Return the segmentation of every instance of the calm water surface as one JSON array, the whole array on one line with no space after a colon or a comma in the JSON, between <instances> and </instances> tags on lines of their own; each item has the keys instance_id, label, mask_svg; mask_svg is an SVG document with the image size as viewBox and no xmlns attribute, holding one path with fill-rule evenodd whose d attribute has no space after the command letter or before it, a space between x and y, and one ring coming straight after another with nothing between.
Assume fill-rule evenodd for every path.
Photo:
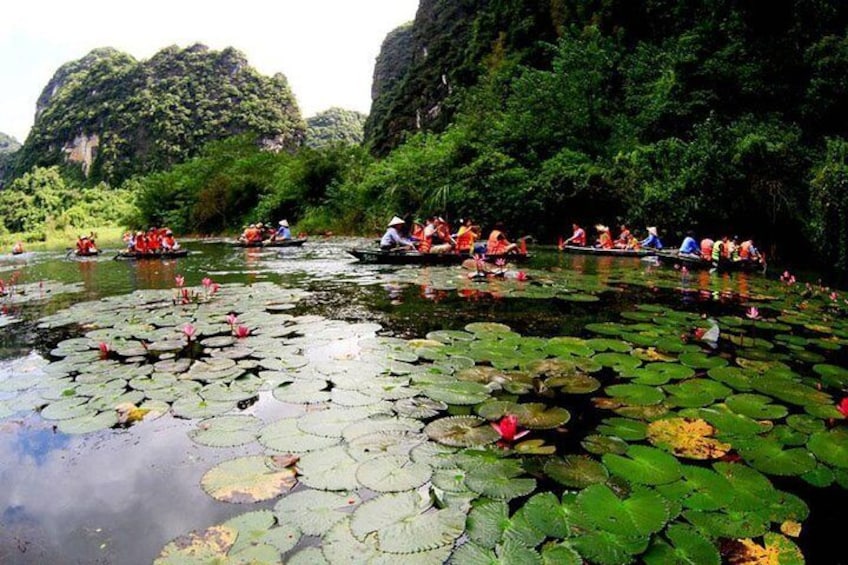
<instances>
[{"instance_id":1,"label":"calm water surface","mask_svg":"<svg viewBox=\"0 0 848 565\"><path fill-rule=\"evenodd\" d=\"M592 303L503 296L486 286L468 290L427 284L426 268L418 284L408 284L401 268L361 265L342 251L365 240L333 239L309 242L301 249L270 250L233 248L222 242L187 242L192 255L176 261L114 261L114 249L93 260L69 260L61 253L34 253L20 259L3 258L0 262L0 279L16 278L20 285L44 280L79 284L77 292L45 296L25 304L8 303L3 317L23 320L5 327L0 335L0 372L15 371L15 361L30 356L47 356L56 343L68 336L66 332L37 330L34 320L75 303L142 289L173 288L175 275L185 275L187 285L197 285L206 275L221 283L268 281L313 292L292 312L355 322L378 322L384 329L382 334L407 338L420 337L435 329L459 329L469 322L485 320L503 322L524 335L579 334L585 323L617 319L618 313L645 299L708 313L719 313L733 303L735 293L747 293L747 277L716 277L692 273L688 293L617 284ZM186 434L196 422L166 416L138 426L83 435L64 435L34 413L0 421L0 563L150 563L174 537L215 524L246 511L247 507L215 501L198 487L201 476L215 464L238 455L262 452L259 446L218 450L193 443ZM814 509L807 526L823 534L800 540L810 562L826 562L833 556L824 541L834 506L825 502L830 497L846 500L842 490L809 489L805 497ZM598 274L601 281L613 269L632 269L637 275L646 269L639 260L564 256L540 251L532 267L562 272L576 271ZM268 421L284 415L285 406L263 392L258 401L243 411ZM433 268L434 279L450 269L460 281L465 273L458 268ZM250 508L273 508L273 501Z\"/></svg>"}]
</instances>

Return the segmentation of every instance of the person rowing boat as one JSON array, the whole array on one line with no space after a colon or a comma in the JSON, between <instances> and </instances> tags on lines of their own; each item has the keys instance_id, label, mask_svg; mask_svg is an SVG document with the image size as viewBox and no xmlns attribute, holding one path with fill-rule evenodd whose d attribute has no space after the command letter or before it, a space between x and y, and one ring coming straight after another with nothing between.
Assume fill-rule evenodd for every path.
<instances>
[{"instance_id":1,"label":"person rowing boat","mask_svg":"<svg viewBox=\"0 0 848 565\"><path fill-rule=\"evenodd\" d=\"M385 232L380 241L380 248L384 251L406 251L415 249L415 243L411 240L402 236L399 230L402 226L405 226L405 221L398 216L394 216L390 221Z\"/></svg>"}]
</instances>

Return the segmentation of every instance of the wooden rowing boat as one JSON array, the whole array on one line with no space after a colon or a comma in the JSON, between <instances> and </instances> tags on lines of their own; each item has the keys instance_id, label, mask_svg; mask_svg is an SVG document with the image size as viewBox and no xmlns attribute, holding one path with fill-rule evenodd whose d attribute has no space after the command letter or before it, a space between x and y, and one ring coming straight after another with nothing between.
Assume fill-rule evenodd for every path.
<instances>
[{"instance_id":1,"label":"wooden rowing boat","mask_svg":"<svg viewBox=\"0 0 848 565\"><path fill-rule=\"evenodd\" d=\"M73 250L73 255L77 257L92 257L100 255L102 252L102 250L98 249L94 251L82 252L79 250Z\"/></svg>"},{"instance_id":2,"label":"wooden rowing boat","mask_svg":"<svg viewBox=\"0 0 848 565\"><path fill-rule=\"evenodd\" d=\"M653 255L657 252L653 249L626 249L614 248L610 249L585 246L564 245L559 249L566 253L588 255L604 256L627 257L643 257Z\"/></svg>"},{"instance_id":3,"label":"wooden rowing boat","mask_svg":"<svg viewBox=\"0 0 848 565\"><path fill-rule=\"evenodd\" d=\"M117 260L155 260L179 258L187 256L190 252L186 249L178 249L180 250L168 251L162 251L154 253L141 253L129 251L120 252L113 258Z\"/></svg>"},{"instance_id":4,"label":"wooden rowing boat","mask_svg":"<svg viewBox=\"0 0 848 565\"><path fill-rule=\"evenodd\" d=\"M252 242L249 243L240 241L232 244L237 247L248 248L258 248L260 247L267 248L301 247L307 240L307 238L299 238L297 239L289 239L274 241Z\"/></svg>"},{"instance_id":5,"label":"wooden rowing boat","mask_svg":"<svg viewBox=\"0 0 848 565\"><path fill-rule=\"evenodd\" d=\"M378 249L349 249L347 252L363 263L398 265L461 265L464 261L475 258L470 254L446 253L441 254L419 253L415 251L386 251ZM485 260L490 263L494 263L499 259L504 259L507 263L516 262L525 262L531 258L530 254L519 254L495 255L485 255Z\"/></svg>"},{"instance_id":6,"label":"wooden rowing boat","mask_svg":"<svg viewBox=\"0 0 848 565\"><path fill-rule=\"evenodd\" d=\"M680 267L684 266L690 270L702 270L715 269L721 272L765 272L767 267L765 263L747 260L739 260L735 261L723 259L716 264L697 255L680 254L676 251L661 251L656 253L656 257L659 262L663 264Z\"/></svg>"}]
</instances>

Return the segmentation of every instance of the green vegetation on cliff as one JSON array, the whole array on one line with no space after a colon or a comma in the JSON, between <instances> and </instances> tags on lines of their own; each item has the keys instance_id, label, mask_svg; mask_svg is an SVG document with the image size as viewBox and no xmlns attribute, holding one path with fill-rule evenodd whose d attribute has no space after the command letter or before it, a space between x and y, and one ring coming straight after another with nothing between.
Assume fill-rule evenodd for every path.
<instances>
[{"instance_id":1,"label":"green vegetation on cliff","mask_svg":"<svg viewBox=\"0 0 848 565\"><path fill-rule=\"evenodd\" d=\"M57 71L39 98L35 123L17 158L15 172L18 177L35 166L74 165L65 170L79 169L92 184L102 180L114 185L134 175L158 171L190 158L207 142L249 132L255 134L265 145L278 149L293 149L301 142L305 128L285 77L279 74L269 78L257 73L239 52L230 48L217 52L199 44L185 49L170 47L162 50L146 61L138 62L130 56L111 49L97 49L79 60L68 63Z\"/></svg>"},{"instance_id":2,"label":"green vegetation on cliff","mask_svg":"<svg viewBox=\"0 0 848 565\"><path fill-rule=\"evenodd\" d=\"M358 145L363 142L363 127L367 116L359 112L334 107L319 113L307 119L307 129L305 140L307 146L315 149L337 144Z\"/></svg>"}]
</instances>

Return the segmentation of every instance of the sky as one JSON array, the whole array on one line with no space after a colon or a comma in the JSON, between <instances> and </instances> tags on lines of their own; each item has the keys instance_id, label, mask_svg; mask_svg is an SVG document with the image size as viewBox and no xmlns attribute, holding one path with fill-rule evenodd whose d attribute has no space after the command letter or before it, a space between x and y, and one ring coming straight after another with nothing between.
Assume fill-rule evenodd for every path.
<instances>
[{"instance_id":1,"label":"sky","mask_svg":"<svg viewBox=\"0 0 848 565\"><path fill-rule=\"evenodd\" d=\"M367 113L370 108L370 92L375 59L386 34L415 16L419 0L150 0L127 2L120 0L87 0L81 3L62 0L43 0L39 2L11 2L4 4L0 21L0 130L23 142L32 126L36 100L56 70L64 63L78 59L96 47L113 47L140 60L147 59L164 47L175 45L183 48L200 42L217 51L230 46L244 53L251 65L261 73L269 76L281 71L286 76L305 118L334 106Z\"/></svg>"}]
</instances>

